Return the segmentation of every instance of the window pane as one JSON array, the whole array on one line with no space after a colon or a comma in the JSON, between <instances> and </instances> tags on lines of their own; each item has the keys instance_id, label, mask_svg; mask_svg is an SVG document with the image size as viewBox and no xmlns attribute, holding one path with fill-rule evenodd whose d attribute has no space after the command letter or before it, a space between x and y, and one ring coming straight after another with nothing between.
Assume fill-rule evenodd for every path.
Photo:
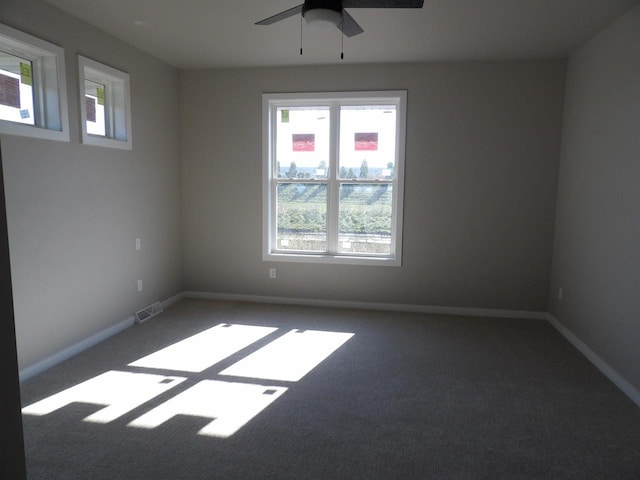
<instances>
[{"instance_id":1,"label":"window pane","mask_svg":"<svg viewBox=\"0 0 640 480\"><path fill-rule=\"evenodd\" d=\"M291 250L309 252L326 252L327 244L327 184L278 183L277 188L277 227L276 250Z\"/></svg>"},{"instance_id":2,"label":"window pane","mask_svg":"<svg viewBox=\"0 0 640 480\"><path fill-rule=\"evenodd\" d=\"M377 106L341 106L340 111L340 154L339 177L343 179L351 178L370 179L391 179L395 176L396 128L396 106L375 105Z\"/></svg>"},{"instance_id":3,"label":"window pane","mask_svg":"<svg viewBox=\"0 0 640 480\"><path fill-rule=\"evenodd\" d=\"M277 107L276 159L274 175L278 178L327 178L329 165L329 124L330 116L328 107Z\"/></svg>"},{"instance_id":4,"label":"window pane","mask_svg":"<svg viewBox=\"0 0 640 480\"><path fill-rule=\"evenodd\" d=\"M33 88L33 75L32 62L0 51L0 119L31 125L35 125L34 97Z\"/></svg>"},{"instance_id":5,"label":"window pane","mask_svg":"<svg viewBox=\"0 0 640 480\"><path fill-rule=\"evenodd\" d=\"M106 136L105 107L105 85L86 79L85 84L86 119L87 133L95 135Z\"/></svg>"},{"instance_id":6,"label":"window pane","mask_svg":"<svg viewBox=\"0 0 640 480\"><path fill-rule=\"evenodd\" d=\"M340 188L338 252L343 253L391 255L392 210L392 185L388 184L377 185L367 184L342 184Z\"/></svg>"}]
</instances>

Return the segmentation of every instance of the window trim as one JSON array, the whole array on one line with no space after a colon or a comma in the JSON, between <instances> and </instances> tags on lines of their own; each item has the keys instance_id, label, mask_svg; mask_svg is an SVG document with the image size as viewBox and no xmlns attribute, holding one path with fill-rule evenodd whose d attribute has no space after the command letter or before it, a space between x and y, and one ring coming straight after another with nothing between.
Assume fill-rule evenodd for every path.
<instances>
[{"instance_id":1,"label":"window trim","mask_svg":"<svg viewBox=\"0 0 640 480\"><path fill-rule=\"evenodd\" d=\"M132 150L130 83L129 74L78 54L81 123L82 133L82 143L87 145ZM85 78L104 85L105 85L105 119L106 135L102 136L88 133L86 123Z\"/></svg>"},{"instance_id":2,"label":"window trim","mask_svg":"<svg viewBox=\"0 0 640 480\"><path fill-rule=\"evenodd\" d=\"M302 93L263 93L262 98L262 117L263 195L263 232L262 239L263 261L273 261L336 264L389 266L402 266L402 244L406 121L407 90L386 91L330 92ZM365 255L354 255L335 253L307 253L275 251L273 247L276 239L276 219L274 163L276 145L274 139L277 118L276 111L279 106L316 106L320 104L357 105L393 104L397 107L395 177L392 183L393 190L392 239L391 256ZM331 206L330 184L339 186L341 182L337 178L338 167L337 163L339 143L338 122L331 122L330 127L330 154L329 165L334 174L319 183L326 183L328 190L328 209L337 208ZM354 180L353 183L376 184L375 180ZM331 226L327 225L327 238L333 235L337 238L337 231L331 232Z\"/></svg>"},{"instance_id":3,"label":"window trim","mask_svg":"<svg viewBox=\"0 0 640 480\"><path fill-rule=\"evenodd\" d=\"M0 49L8 54L24 58L32 62L35 125L24 124L0 119L0 133L5 134L60 141L70 141L65 62L65 56L63 48L46 41L0 23Z\"/></svg>"}]
</instances>

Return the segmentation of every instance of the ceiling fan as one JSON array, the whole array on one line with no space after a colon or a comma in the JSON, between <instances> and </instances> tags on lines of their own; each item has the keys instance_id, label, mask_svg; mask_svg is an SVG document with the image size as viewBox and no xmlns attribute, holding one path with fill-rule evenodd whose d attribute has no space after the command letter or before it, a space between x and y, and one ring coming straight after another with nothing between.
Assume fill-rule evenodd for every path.
<instances>
[{"instance_id":1,"label":"ceiling fan","mask_svg":"<svg viewBox=\"0 0 640 480\"><path fill-rule=\"evenodd\" d=\"M322 27L337 27L345 36L350 37L363 33L363 29L345 9L350 8L422 8L424 0L305 0L303 4L291 8L260 21L255 25L269 25L301 13L307 24Z\"/></svg>"}]
</instances>

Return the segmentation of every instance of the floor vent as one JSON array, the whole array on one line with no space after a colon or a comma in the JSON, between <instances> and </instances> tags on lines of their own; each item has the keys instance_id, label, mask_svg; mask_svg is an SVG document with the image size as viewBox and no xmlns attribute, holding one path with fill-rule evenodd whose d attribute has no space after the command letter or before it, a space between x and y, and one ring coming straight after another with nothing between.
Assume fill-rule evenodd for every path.
<instances>
[{"instance_id":1,"label":"floor vent","mask_svg":"<svg viewBox=\"0 0 640 480\"><path fill-rule=\"evenodd\" d=\"M162 312L163 308L160 302L156 302L135 313L135 318L137 323L142 323L146 321L152 317Z\"/></svg>"}]
</instances>

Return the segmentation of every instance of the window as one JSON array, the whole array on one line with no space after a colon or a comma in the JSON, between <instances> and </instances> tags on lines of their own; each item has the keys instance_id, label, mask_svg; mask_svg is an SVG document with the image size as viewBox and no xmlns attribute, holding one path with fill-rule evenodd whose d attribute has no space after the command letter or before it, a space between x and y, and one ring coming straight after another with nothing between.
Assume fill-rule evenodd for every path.
<instances>
[{"instance_id":1,"label":"window","mask_svg":"<svg viewBox=\"0 0 640 480\"><path fill-rule=\"evenodd\" d=\"M54 140L69 141L69 137L64 56L64 49L50 43L4 25L0 23L0 133L27 136Z\"/></svg>"},{"instance_id":2,"label":"window","mask_svg":"<svg viewBox=\"0 0 640 480\"><path fill-rule=\"evenodd\" d=\"M386 265L397 266L401 265L401 249L406 91L375 92L322 93L310 94L263 94L264 215L263 260Z\"/></svg>"},{"instance_id":3,"label":"window","mask_svg":"<svg viewBox=\"0 0 640 480\"><path fill-rule=\"evenodd\" d=\"M129 75L125 73L87 58L79 56L79 65L81 92L81 97L80 101L82 126L82 142L86 144L113 148L132 149L131 132Z\"/></svg>"}]
</instances>

